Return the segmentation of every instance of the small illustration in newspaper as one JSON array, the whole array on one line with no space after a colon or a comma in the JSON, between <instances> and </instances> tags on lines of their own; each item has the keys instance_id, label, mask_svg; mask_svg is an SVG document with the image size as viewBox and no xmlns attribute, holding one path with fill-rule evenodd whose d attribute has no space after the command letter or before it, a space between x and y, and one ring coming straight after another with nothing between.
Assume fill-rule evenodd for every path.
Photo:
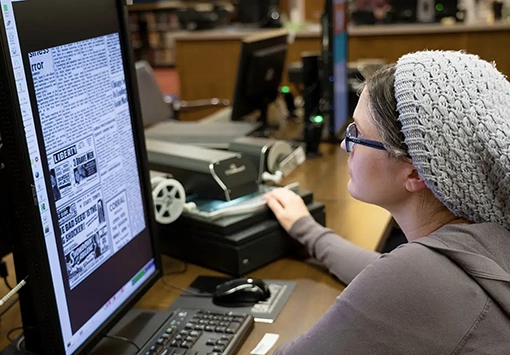
<instances>
[{"instance_id":1,"label":"small illustration in newspaper","mask_svg":"<svg viewBox=\"0 0 510 355\"><path fill-rule=\"evenodd\" d=\"M105 210L103 206L103 199L99 187L90 190L77 198L69 204L58 209L57 213L59 224L62 244L64 252L68 275L69 285L72 290L75 287L110 257L113 253L113 249L106 222Z\"/></svg>"},{"instance_id":2,"label":"small illustration in newspaper","mask_svg":"<svg viewBox=\"0 0 510 355\"><path fill-rule=\"evenodd\" d=\"M71 289L75 287L96 269L105 259L104 254L109 251L109 246L107 240L107 229L103 228L92 234L82 243L75 248L69 251L65 256L65 260Z\"/></svg>"},{"instance_id":3,"label":"small illustration in newspaper","mask_svg":"<svg viewBox=\"0 0 510 355\"><path fill-rule=\"evenodd\" d=\"M98 170L94 143L91 136L84 139L50 154L48 158L52 188L57 207L62 204L65 204L75 196L98 182Z\"/></svg>"},{"instance_id":4,"label":"small illustration in newspaper","mask_svg":"<svg viewBox=\"0 0 510 355\"><path fill-rule=\"evenodd\" d=\"M78 184L90 177L96 175L97 171L96 161L94 157L94 152L90 151L85 153L81 156L74 159L73 164L74 162L74 167L73 172L74 170L75 183Z\"/></svg>"},{"instance_id":5,"label":"small illustration in newspaper","mask_svg":"<svg viewBox=\"0 0 510 355\"><path fill-rule=\"evenodd\" d=\"M105 214L104 207L102 199L99 199L97 203L97 207L99 222L101 224L105 222Z\"/></svg>"},{"instance_id":6,"label":"small illustration in newspaper","mask_svg":"<svg viewBox=\"0 0 510 355\"><path fill-rule=\"evenodd\" d=\"M61 199L60 189L59 188L57 179L55 169L51 169L50 172L50 176L52 192L53 192L54 200L57 201Z\"/></svg>"}]
</instances>

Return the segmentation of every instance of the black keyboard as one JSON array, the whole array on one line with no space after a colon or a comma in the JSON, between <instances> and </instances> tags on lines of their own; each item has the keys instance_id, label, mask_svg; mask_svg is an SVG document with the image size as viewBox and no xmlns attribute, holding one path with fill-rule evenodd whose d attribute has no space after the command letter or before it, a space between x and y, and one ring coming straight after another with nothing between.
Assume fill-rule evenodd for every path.
<instances>
[{"instance_id":1,"label":"black keyboard","mask_svg":"<svg viewBox=\"0 0 510 355\"><path fill-rule=\"evenodd\" d=\"M145 355L235 355L254 327L254 319L250 314L233 312L220 312L201 309L177 309L156 334L138 354Z\"/></svg>"}]
</instances>

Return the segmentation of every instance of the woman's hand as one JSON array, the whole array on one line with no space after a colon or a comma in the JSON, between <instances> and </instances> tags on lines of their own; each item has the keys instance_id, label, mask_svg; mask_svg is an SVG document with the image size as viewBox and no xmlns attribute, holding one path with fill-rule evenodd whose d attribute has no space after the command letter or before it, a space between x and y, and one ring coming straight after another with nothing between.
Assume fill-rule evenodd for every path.
<instances>
[{"instance_id":1,"label":"woman's hand","mask_svg":"<svg viewBox=\"0 0 510 355\"><path fill-rule=\"evenodd\" d=\"M296 221L302 217L310 215L310 214L302 198L291 190L283 188L279 188L271 191L264 195L264 199L266 200L268 207L272 210L282 227L288 232Z\"/></svg>"}]
</instances>

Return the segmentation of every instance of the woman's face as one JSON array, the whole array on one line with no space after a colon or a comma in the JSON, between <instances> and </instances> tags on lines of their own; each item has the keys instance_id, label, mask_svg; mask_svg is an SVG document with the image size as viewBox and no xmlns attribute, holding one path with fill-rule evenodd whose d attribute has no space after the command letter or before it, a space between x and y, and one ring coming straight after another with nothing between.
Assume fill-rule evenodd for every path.
<instances>
[{"instance_id":1,"label":"woman's face","mask_svg":"<svg viewBox=\"0 0 510 355\"><path fill-rule=\"evenodd\" d=\"M372 148L358 144L354 144L348 162L350 179L348 183L348 191L355 199L380 206L390 210L403 201L409 194L404 184L412 165L406 162L392 158L386 151ZM358 131L358 137L381 142L381 137L375 128L370 110L368 95L365 88L360 97L357 106L354 112L354 118ZM345 141L343 141L341 146L345 150Z\"/></svg>"}]
</instances>

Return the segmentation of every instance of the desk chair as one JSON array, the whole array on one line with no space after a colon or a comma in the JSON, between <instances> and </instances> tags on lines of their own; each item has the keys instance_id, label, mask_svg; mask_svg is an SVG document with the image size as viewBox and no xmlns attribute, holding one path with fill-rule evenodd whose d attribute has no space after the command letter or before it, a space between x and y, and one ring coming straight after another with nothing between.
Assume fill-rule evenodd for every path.
<instances>
[{"instance_id":1,"label":"desk chair","mask_svg":"<svg viewBox=\"0 0 510 355\"><path fill-rule=\"evenodd\" d=\"M388 253L397 247L402 244L407 243L407 239L405 235L402 231L400 227L392 217L391 220L388 224L375 250L380 253Z\"/></svg>"},{"instance_id":2,"label":"desk chair","mask_svg":"<svg viewBox=\"0 0 510 355\"><path fill-rule=\"evenodd\" d=\"M144 127L152 126L156 123L171 120L178 120L178 114L180 111L200 109L215 106L230 106L230 100L224 100L216 98L188 101L178 100L171 96L165 95L161 92L160 88L157 82L152 68L147 61L137 61L135 65L138 84L142 115Z\"/></svg>"}]
</instances>

